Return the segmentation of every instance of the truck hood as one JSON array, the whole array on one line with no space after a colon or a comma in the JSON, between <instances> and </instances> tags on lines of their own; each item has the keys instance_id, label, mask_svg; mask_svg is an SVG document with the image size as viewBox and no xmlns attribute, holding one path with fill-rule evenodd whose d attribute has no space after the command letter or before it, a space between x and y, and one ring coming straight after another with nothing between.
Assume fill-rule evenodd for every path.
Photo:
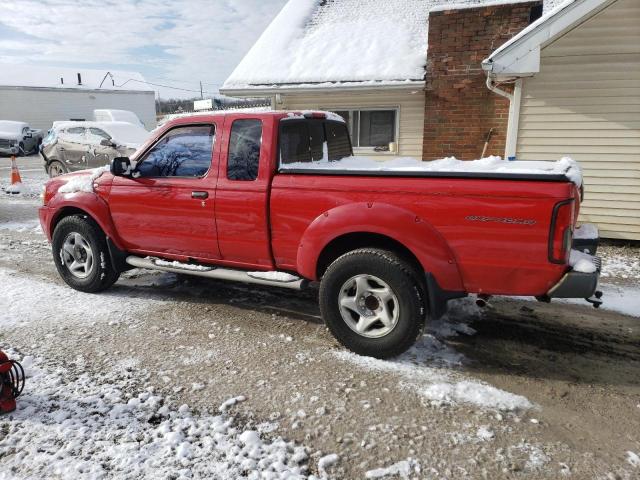
<instances>
[{"instance_id":1,"label":"truck hood","mask_svg":"<svg viewBox=\"0 0 640 480\"><path fill-rule=\"evenodd\" d=\"M1 131L0 132L0 139L7 140L13 140L18 141L22 139L22 134L17 134L13 132Z\"/></svg>"}]
</instances>

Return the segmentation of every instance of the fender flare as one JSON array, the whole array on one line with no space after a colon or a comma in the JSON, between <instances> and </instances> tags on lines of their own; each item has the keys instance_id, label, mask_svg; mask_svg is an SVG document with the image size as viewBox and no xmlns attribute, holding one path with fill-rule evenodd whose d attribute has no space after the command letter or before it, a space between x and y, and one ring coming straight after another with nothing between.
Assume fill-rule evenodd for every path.
<instances>
[{"instance_id":1,"label":"fender flare","mask_svg":"<svg viewBox=\"0 0 640 480\"><path fill-rule=\"evenodd\" d=\"M444 290L463 291L464 287L455 256L443 236L429 222L410 211L387 203L363 202L343 205L331 209L318 216L308 227L302 236L297 253L297 271L305 277L317 280L317 264L320 254L329 243L344 235L352 233L369 233L382 235L390 238L406 247L418 259L424 270L432 275Z\"/></svg>"},{"instance_id":2,"label":"fender flare","mask_svg":"<svg viewBox=\"0 0 640 480\"><path fill-rule=\"evenodd\" d=\"M52 216L48 226L49 231L47 236L52 237L54 228L66 209L72 209L82 211L98 224L105 234L118 249L125 250L122 242L112 221L109 208L107 204L104 200L94 193L84 192L77 192L63 195L62 198L58 195L46 206L55 212Z\"/></svg>"}]
</instances>

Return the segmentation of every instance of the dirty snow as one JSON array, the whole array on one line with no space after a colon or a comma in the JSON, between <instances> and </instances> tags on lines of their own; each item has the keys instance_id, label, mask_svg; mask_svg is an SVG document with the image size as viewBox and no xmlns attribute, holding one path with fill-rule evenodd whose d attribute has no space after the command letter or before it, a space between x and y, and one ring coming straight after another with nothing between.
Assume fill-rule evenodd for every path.
<instances>
[{"instance_id":1,"label":"dirty snow","mask_svg":"<svg viewBox=\"0 0 640 480\"><path fill-rule=\"evenodd\" d=\"M640 468L640 456L634 452L630 451L626 451L626 458L628 463L632 466L636 468Z\"/></svg>"},{"instance_id":2,"label":"dirty snow","mask_svg":"<svg viewBox=\"0 0 640 480\"><path fill-rule=\"evenodd\" d=\"M405 479L410 478L411 474L420 474L420 464L415 460L409 457L408 459L398 462L387 467L379 468L367 471L365 474L365 479L378 479L392 477Z\"/></svg>"},{"instance_id":3,"label":"dirty snow","mask_svg":"<svg viewBox=\"0 0 640 480\"><path fill-rule=\"evenodd\" d=\"M449 319L456 318L456 311L468 312L465 317L470 318L477 314L477 308L471 305L470 299L462 299L458 301L451 301L452 310L447 317L435 324L435 330L431 330L408 351L395 359L383 360L362 356L346 351L338 351L331 353L341 360L358 365L363 368L387 372L397 376L401 385L418 393L428 403L435 406L462 404L471 404L482 408L508 411L525 410L535 406L525 397L501 390L480 381L468 378L455 368L464 363L464 356L445 344L437 336L453 336L459 333L468 334L476 333L469 326L461 327Z\"/></svg>"},{"instance_id":4,"label":"dirty snow","mask_svg":"<svg viewBox=\"0 0 640 480\"><path fill-rule=\"evenodd\" d=\"M102 174L110 171L110 166L104 166L102 167L84 171L78 174L74 174L67 182L58 189L58 193L71 193L84 192L93 193L94 191L93 187L94 183Z\"/></svg>"},{"instance_id":5,"label":"dirty snow","mask_svg":"<svg viewBox=\"0 0 640 480\"><path fill-rule=\"evenodd\" d=\"M582 185L582 174L581 169L577 162L568 157L564 157L555 162L547 161L507 161L497 156L493 156L471 161L464 161L451 157L430 161L424 161L410 157L398 157L390 160L380 161L366 157L354 156L335 161L297 162L281 165L280 169L285 172L292 169L311 170L366 171L430 172L461 173L529 174L542 175L564 175L571 181L577 185Z\"/></svg>"},{"instance_id":6,"label":"dirty snow","mask_svg":"<svg viewBox=\"0 0 640 480\"><path fill-rule=\"evenodd\" d=\"M569 264L575 272L584 273L592 273L596 272L597 268L594 262L594 257L588 254L572 249L570 253Z\"/></svg>"}]
</instances>

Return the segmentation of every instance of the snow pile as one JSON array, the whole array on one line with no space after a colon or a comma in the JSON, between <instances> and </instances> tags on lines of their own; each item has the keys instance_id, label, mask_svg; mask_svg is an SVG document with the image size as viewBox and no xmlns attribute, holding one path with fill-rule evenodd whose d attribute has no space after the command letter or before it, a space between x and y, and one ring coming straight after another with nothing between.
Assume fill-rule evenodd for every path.
<instances>
[{"instance_id":1,"label":"snow pile","mask_svg":"<svg viewBox=\"0 0 640 480\"><path fill-rule=\"evenodd\" d=\"M470 404L483 408L509 411L530 409L534 405L524 397L501 390L480 381L470 379L454 369L463 363L464 357L436 337L433 333L443 333L448 337L459 333L470 334L476 333L473 329L453 321L456 309L462 318L477 314L477 307L472 306L468 298L458 302L454 301L450 302L454 309L445 320L438 322L433 329L405 353L393 360L381 360L362 356L346 351L332 352L335 356L341 360L355 364L363 368L391 373L400 377L400 384L417 392L430 404L436 406L460 404Z\"/></svg>"},{"instance_id":2,"label":"snow pile","mask_svg":"<svg viewBox=\"0 0 640 480\"><path fill-rule=\"evenodd\" d=\"M631 451L627 451L626 454L627 458L627 462L632 466L636 468L640 468L640 456L637 454Z\"/></svg>"},{"instance_id":3,"label":"snow pile","mask_svg":"<svg viewBox=\"0 0 640 480\"><path fill-rule=\"evenodd\" d=\"M599 239L599 233L598 229L595 225L591 224L583 224L574 230L573 235L573 239Z\"/></svg>"},{"instance_id":4,"label":"snow pile","mask_svg":"<svg viewBox=\"0 0 640 480\"><path fill-rule=\"evenodd\" d=\"M420 472L420 464L415 460L409 457L408 459L401 461L384 468L379 468L367 471L365 474L365 479L377 479L391 477L406 479L410 478L412 474L418 475Z\"/></svg>"},{"instance_id":5,"label":"snow pile","mask_svg":"<svg viewBox=\"0 0 640 480\"><path fill-rule=\"evenodd\" d=\"M572 249L570 253L569 264L575 272L584 273L594 273L597 271L597 267L594 261L594 257L588 254Z\"/></svg>"},{"instance_id":6,"label":"snow pile","mask_svg":"<svg viewBox=\"0 0 640 480\"><path fill-rule=\"evenodd\" d=\"M109 166L106 166L98 168L84 171L78 174L73 174L67 182L67 183L62 186L58 189L58 193L70 193L83 192L94 193L93 184L103 173L111 171Z\"/></svg>"},{"instance_id":7,"label":"snow pile","mask_svg":"<svg viewBox=\"0 0 640 480\"><path fill-rule=\"evenodd\" d=\"M18 410L2 417L3 434L0 438L0 471L15 477L42 478L209 478L306 478L308 456L304 448L282 439L266 440L256 431L240 429L233 417L225 413L218 415L195 415L184 405L176 410L150 388L138 393L131 393L136 387L128 372L116 371L94 379L84 373L76 376L64 367L34 364L25 357L28 377L25 391L18 401Z\"/></svg>"},{"instance_id":8,"label":"snow pile","mask_svg":"<svg viewBox=\"0 0 640 480\"><path fill-rule=\"evenodd\" d=\"M322 457L318 460L318 471L322 478L327 478L328 476L327 470L334 465L339 461L339 456L336 454L329 454Z\"/></svg>"},{"instance_id":9,"label":"snow pile","mask_svg":"<svg viewBox=\"0 0 640 480\"><path fill-rule=\"evenodd\" d=\"M579 164L567 156L560 160L555 162L547 161L507 161L497 156L493 156L471 161L458 160L454 157L447 157L439 160L425 161L410 157L399 157L385 161L379 161L366 157L354 156L335 161L297 162L281 165L280 170L334 170L338 171L413 172L473 173L513 174L564 175L572 182L579 186L582 182L582 173Z\"/></svg>"}]
</instances>

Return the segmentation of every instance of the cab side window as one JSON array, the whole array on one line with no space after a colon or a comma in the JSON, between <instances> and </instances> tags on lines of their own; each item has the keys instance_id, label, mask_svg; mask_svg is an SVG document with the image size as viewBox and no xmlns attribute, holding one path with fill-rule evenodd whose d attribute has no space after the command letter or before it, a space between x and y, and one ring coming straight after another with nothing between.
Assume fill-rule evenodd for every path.
<instances>
[{"instance_id":1,"label":"cab side window","mask_svg":"<svg viewBox=\"0 0 640 480\"><path fill-rule=\"evenodd\" d=\"M173 128L164 135L143 158L138 164L137 169L141 177L202 177L207 173L211 165L215 130L214 125L190 125Z\"/></svg>"},{"instance_id":2,"label":"cab side window","mask_svg":"<svg viewBox=\"0 0 640 480\"><path fill-rule=\"evenodd\" d=\"M262 121L253 119L242 119L233 122L231 130L228 154L227 173L228 180L245 181L255 181L258 175L262 133Z\"/></svg>"}]
</instances>

